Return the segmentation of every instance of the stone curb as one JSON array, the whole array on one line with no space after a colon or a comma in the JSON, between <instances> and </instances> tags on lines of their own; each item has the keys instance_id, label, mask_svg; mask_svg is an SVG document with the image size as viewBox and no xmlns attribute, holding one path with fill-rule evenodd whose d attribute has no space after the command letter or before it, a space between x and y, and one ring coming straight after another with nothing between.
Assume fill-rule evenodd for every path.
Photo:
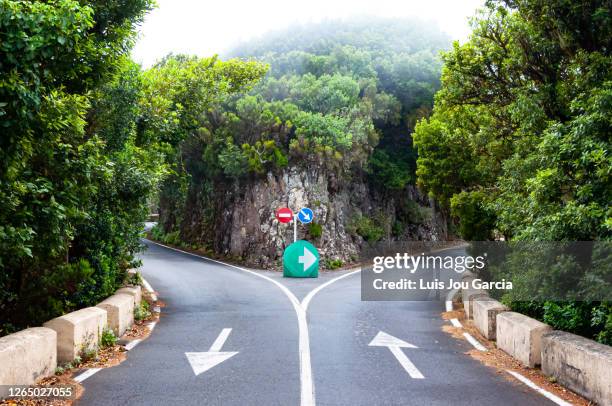
<instances>
[{"instance_id":1,"label":"stone curb","mask_svg":"<svg viewBox=\"0 0 612 406\"><path fill-rule=\"evenodd\" d=\"M462 292L462 298L467 297L468 301L462 303L466 314L471 308L476 328L488 339L496 342L497 347L526 366L533 368L540 365L543 373L547 376L555 378L559 383L589 400L602 405L612 405L612 347L589 339L566 332L554 330L546 324L516 312L512 312L505 306L490 297Z\"/></svg>"},{"instance_id":2,"label":"stone curb","mask_svg":"<svg viewBox=\"0 0 612 406\"><path fill-rule=\"evenodd\" d=\"M40 378L53 374L57 365L57 335L54 330L43 327L33 327L0 338L0 385L32 385ZM7 396L8 388L0 388L0 399Z\"/></svg>"},{"instance_id":3,"label":"stone curb","mask_svg":"<svg viewBox=\"0 0 612 406\"><path fill-rule=\"evenodd\" d=\"M58 363L71 362L83 351L97 349L100 337L105 328L112 328L118 336L134 324L134 307L140 304L142 293L140 286L119 288L116 293L99 304L95 307L90 307L71 312L43 323L43 327L28 328L0 338L0 385L32 385L39 379L54 374ZM0 399L7 396L0 392Z\"/></svg>"}]
</instances>

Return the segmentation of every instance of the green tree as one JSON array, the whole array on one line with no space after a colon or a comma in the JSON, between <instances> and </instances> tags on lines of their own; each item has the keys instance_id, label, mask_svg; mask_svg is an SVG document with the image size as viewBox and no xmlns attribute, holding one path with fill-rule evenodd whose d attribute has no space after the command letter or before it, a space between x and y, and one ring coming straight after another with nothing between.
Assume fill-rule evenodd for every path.
<instances>
[{"instance_id":1,"label":"green tree","mask_svg":"<svg viewBox=\"0 0 612 406\"><path fill-rule=\"evenodd\" d=\"M487 1L485 10L474 20L472 37L463 45L455 43L452 50L444 54L442 86L436 97L433 115L417 124L414 140L418 150L418 183L445 206L458 221L460 233L466 238L491 238L500 234L511 240L537 241L610 240L612 236L610 203L612 199L610 142L612 95L612 60L611 49L612 11L609 2L596 0L579 2L532 0ZM527 305L533 314L556 326L603 340L609 340L608 303L556 303L545 301ZM589 270L571 275L576 282L569 287L566 297L585 295L599 285L611 290L609 269L605 268L606 275ZM544 280L551 286L567 286L568 274L547 268L533 268L523 278L526 287ZM514 268L510 265L497 277L505 277L518 270L525 271L525 258L521 257ZM519 308L523 303L512 302L512 307Z\"/></svg>"}]
</instances>

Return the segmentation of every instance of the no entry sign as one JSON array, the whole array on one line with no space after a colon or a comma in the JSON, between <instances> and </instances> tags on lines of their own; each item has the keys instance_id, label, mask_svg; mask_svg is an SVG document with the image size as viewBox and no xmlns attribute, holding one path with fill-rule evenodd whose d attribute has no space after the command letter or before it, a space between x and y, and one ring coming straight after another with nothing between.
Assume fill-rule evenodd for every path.
<instances>
[{"instance_id":1,"label":"no entry sign","mask_svg":"<svg viewBox=\"0 0 612 406\"><path fill-rule=\"evenodd\" d=\"M280 223L289 223L293 218L293 213L291 209L287 208L281 208L276 211L276 217Z\"/></svg>"}]
</instances>

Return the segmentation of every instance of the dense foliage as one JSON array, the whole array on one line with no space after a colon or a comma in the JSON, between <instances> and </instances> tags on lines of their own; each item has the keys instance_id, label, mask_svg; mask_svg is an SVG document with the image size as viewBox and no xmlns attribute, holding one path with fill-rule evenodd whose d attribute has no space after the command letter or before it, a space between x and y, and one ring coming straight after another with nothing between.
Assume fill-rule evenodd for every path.
<instances>
[{"instance_id":1,"label":"dense foliage","mask_svg":"<svg viewBox=\"0 0 612 406\"><path fill-rule=\"evenodd\" d=\"M382 191L400 191L415 181L416 155L411 145L410 133L416 119L431 110L434 92L438 89L441 64L437 53L449 45L449 40L435 29L417 21L389 19L371 19L328 22L297 27L274 33L236 48L229 55L270 65L268 73L251 91L221 99L208 110L194 110L194 126L190 129L192 136L179 145L178 159L185 166L164 187L160 196L161 219L164 233L180 232L181 239L190 243L212 243L200 239L205 235L212 237L215 213L219 212L224 189L233 190L229 185L243 184L250 179L291 166L329 172L340 182L348 182L356 173L371 174L370 180ZM196 206L199 217L189 217Z\"/></svg>"},{"instance_id":2,"label":"dense foliage","mask_svg":"<svg viewBox=\"0 0 612 406\"><path fill-rule=\"evenodd\" d=\"M612 236L611 132L612 128L612 11L608 1L585 1L502 0L487 2L487 6L473 22L473 32L469 41L445 53L441 89L436 96L433 116L418 123L414 137L419 153L417 173L419 184L449 209L458 222L458 230L466 239L485 240L500 236L513 240L565 241L578 240L609 240ZM612 326L609 305L549 302L529 305L544 319L559 328L566 327L567 315L576 311L599 327L586 329L568 328L573 331L584 332L608 342ZM612 290L612 275L606 274L599 283L592 279L591 290L601 282ZM530 283L541 284L544 275L534 276ZM562 284L563 276L560 272L556 283ZM584 274L582 279L589 280L592 275ZM577 283L572 289L583 289Z\"/></svg>"},{"instance_id":3,"label":"dense foliage","mask_svg":"<svg viewBox=\"0 0 612 406\"><path fill-rule=\"evenodd\" d=\"M143 74L126 56L133 44L135 27L151 7L150 0L133 0L120 2L63 0L37 1L0 0L0 335L30 325L36 325L48 319L83 306L92 305L115 291L125 278L125 270L134 263L134 255L140 248L140 238L151 200L164 173L173 169L173 148L193 125L194 116L216 97L238 91L254 77L258 77L264 68L235 61L220 63L214 59L169 61L164 68ZM182 80L178 86L168 86L175 78ZM178 97L189 96L179 100L167 95L171 92Z\"/></svg>"}]
</instances>

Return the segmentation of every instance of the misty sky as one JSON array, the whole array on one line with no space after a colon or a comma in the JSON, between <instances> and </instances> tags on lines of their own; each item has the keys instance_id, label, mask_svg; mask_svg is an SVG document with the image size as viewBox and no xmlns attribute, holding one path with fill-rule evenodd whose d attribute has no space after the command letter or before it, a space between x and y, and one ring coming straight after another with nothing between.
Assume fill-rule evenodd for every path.
<instances>
[{"instance_id":1,"label":"misty sky","mask_svg":"<svg viewBox=\"0 0 612 406\"><path fill-rule=\"evenodd\" d=\"M465 40L469 32L468 20L485 0L304 0L300 1L260 0L215 0L211 1L193 0L157 0L159 7L148 15L140 31L139 39L133 52L133 59L147 67L169 52L195 54L201 56L208 56L225 51L233 45L260 35L267 31L281 29L296 23L303 23L325 19L344 18L354 15L373 15L387 17L419 17L427 21L432 21L454 39Z\"/></svg>"}]
</instances>

